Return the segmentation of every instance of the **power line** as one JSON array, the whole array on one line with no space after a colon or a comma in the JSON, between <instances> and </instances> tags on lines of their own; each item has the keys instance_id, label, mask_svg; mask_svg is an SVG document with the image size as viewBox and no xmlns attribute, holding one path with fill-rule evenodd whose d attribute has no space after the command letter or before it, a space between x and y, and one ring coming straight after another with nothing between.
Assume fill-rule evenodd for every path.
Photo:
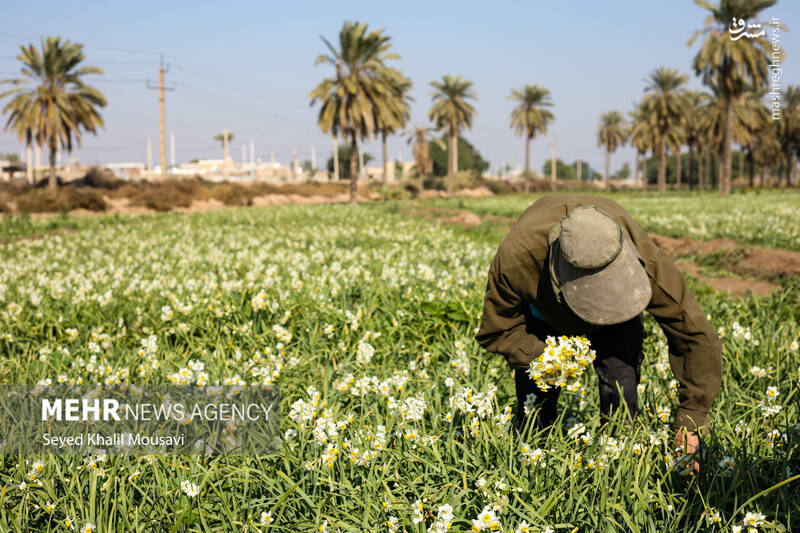
<instances>
[{"instance_id":1,"label":"power line","mask_svg":"<svg viewBox=\"0 0 800 533\"><path fill-rule=\"evenodd\" d=\"M263 114L278 120L284 120L306 125L306 123L270 112L266 111L231 100L219 96L214 94L203 91L194 87L188 87L182 84L178 84L185 90L187 89L198 93L207 97L211 98L236 106L240 107L246 110Z\"/></svg>"},{"instance_id":2,"label":"power line","mask_svg":"<svg viewBox=\"0 0 800 533\"><path fill-rule=\"evenodd\" d=\"M179 92L182 92L184 95L203 100L210 105L215 105L224 109L229 110L237 111L241 113L255 114L260 116L259 118L284 122L284 125L298 127L310 131L315 129L304 122L285 117L249 106L208 93L199 90L193 87L188 87L182 84L178 83ZM222 107L222 105L229 106L231 107Z\"/></svg>"},{"instance_id":3,"label":"power line","mask_svg":"<svg viewBox=\"0 0 800 533\"><path fill-rule=\"evenodd\" d=\"M202 66L178 59L178 63L172 62L174 66L186 72L216 83L255 94L262 97L267 94L271 94L270 98L282 100L293 105L307 105L309 101L288 95L282 95L276 91L251 85L249 81L242 80L217 71L213 71ZM219 79L224 78L237 81L240 85L232 85ZM195 69L201 69L209 74L198 72L186 67L185 64ZM253 88L242 87L243 85L248 85ZM217 77L208 76L213 73Z\"/></svg>"},{"instance_id":4,"label":"power line","mask_svg":"<svg viewBox=\"0 0 800 533\"><path fill-rule=\"evenodd\" d=\"M79 147L79 149L91 151L92 150L106 151L121 150L144 146L144 142L140 142L135 143L121 146L103 147L93 147L85 146Z\"/></svg>"},{"instance_id":5,"label":"power line","mask_svg":"<svg viewBox=\"0 0 800 533\"><path fill-rule=\"evenodd\" d=\"M102 77L91 81L94 83L111 82L128 83L146 83L148 79L142 78L110 78Z\"/></svg>"},{"instance_id":6,"label":"power line","mask_svg":"<svg viewBox=\"0 0 800 533\"><path fill-rule=\"evenodd\" d=\"M79 43L86 47L126 53L145 54L159 54L155 51L137 50L113 46L89 43ZM0 32L0 37L3 37L15 39L31 40L36 39L43 39L43 36L26 36L4 32Z\"/></svg>"}]
</instances>

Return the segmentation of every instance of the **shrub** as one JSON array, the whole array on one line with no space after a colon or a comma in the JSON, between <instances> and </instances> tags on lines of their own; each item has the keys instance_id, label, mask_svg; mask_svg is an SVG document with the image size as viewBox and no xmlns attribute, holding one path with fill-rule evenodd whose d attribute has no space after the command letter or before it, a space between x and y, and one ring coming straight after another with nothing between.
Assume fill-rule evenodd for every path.
<instances>
[{"instance_id":1,"label":"shrub","mask_svg":"<svg viewBox=\"0 0 800 533\"><path fill-rule=\"evenodd\" d=\"M108 207L100 191L90 189L67 187L60 187L56 189L31 189L17 199L18 210L23 212L36 213L67 211L73 209L85 209L93 211L103 211Z\"/></svg>"},{"instance_id":2,"label":"shrub","mask_svg":"<svg viewBox=\"0 0 800 533\"><path fill-rule=\"evenodd\" d=\"M325 196L332 197L349 191L349 184L334 183L313 181L305 181L307 182L277 184L264 182L251 184L249 187L255 195L280 194L295 194L301 196Z\"/></svg>"},{"instance_id":3,"label":"shrub","mask_svg":"<svg viewBox=\"0 0 800 533\"><path fill-rule=\"evenodd\" d=\"M158 211L168 211L176 207L189 207L193 199L191 192L171 184L166 184L156 183L154 184L148 184L142 187L129 198L130 205L137 206L143 206Z\"/></svg>"},{"instance_id":4,"label":"shrub","mask_svg":"<svg viewBox=\"0 0 800 533\"><path fill-rule=\"evenodd\" d=\"M62 189L38 188L27 191L17 199L18 210L23 212L30 213L57 212L57 211L69 208L66 196L62 193Z\"/></svg>"},{"instance_id":5,"label":"shrub","mask_svg":"<svg viewBox=\"0 0 800 533\"><path fill-rule=\"evenodd\" d=\"M210 192L211 197L220 201L226 205L233 206L250 206L253 202L253 193L249 188L239 184L231 183L224 183L213 187Z\"/></svg>"},{"instance_id":6,"label":"shrub","mask_svg":"<svg viewBox=\"0 0 800 533\"><path fill-rule=\"evenodd\" d=\"M193 200L207 199L209 195L204 182L197 180L171 180L160 182L144 182L124 186L120 188L119 195L128 194L130 205L142 206L159 211L168 211L176 207L190 207Z\"/></svg>"},{"instance_id":7,"label":"shrub","mask_svg":"<svg viewBox=\"0 0 800 533\"><path fill-rule=\"evenodd\" d=\"M69 209L86 209L92 211L104 211L108 208L103 195L99 190L88 188L76 188L70 187L62 190L67 199L67 204Z\"/></svg>"},{"instance_id":8,"label":"shrub","mask_svg":"<svg viewBox=\"0 0 800 533\"><path fill-rule=\"evenodd\" d=\"M112 190L119 188L124 182L115 178L111 171L97 167L91 167L83 177L72 181L69 185L76 187L88 187Z\"/></svg>"}]
</instances>

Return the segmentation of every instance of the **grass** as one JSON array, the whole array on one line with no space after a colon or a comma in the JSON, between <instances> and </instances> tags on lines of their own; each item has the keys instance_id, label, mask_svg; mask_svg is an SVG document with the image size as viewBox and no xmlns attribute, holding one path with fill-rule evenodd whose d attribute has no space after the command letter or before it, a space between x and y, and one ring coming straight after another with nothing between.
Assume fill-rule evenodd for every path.
<instances>
[{"instance_id":1,"label":"grass","mask_svg":"<svg viewBox=\"0 0 800 533\"><path fill-rule=\"evenodd\" d=\"M630 430L613 435L600 430L595 375L587 371L581 392L561 395L562 417L552 431L517 436L507 422L514 400L513 380L502 358L482 351L472 339L480 317L486 272L499 238L494 230L443 226L404 214L402 204L255 208L200 213L35 221L8 232L28 235L77 224L76 232L33 240L11 240L0 247L0 381L30 384L63 378L93 383L128 370L131 384L165 384L169 375L195 361L204 361L210 384L238 376L248 382L270 374L281 393L281 426L286 435L280 453L257 456L0 456L0 531L67 531L66 518L78 528L90 523L98 531L320 531L390 531L386 521L395 516L399 531L429 531L447 504L454 510L450 531L467 531L482 511L494 512L506 532L527 521L533 531L729 531L752 511L765 514L759 531L792 531L800 524L798 486L800 351L792 347L800 332L800 297L796 287L765 298L734 299L692 282L690 286L715 327L724 329L724 386L712 409L715 431L704 441L699 475L687 476L671 447L668 419L676 404L664 338L648 317L640 419ZM512 217L532 198L504 197L463 201L465 207ZM421 420L410 420L389 407L389 395L399 401L414 397L426 404ZM450 401L463 388L484 396L488 410L483 417ZM158 370L146 365L139 350L151 334L158 344ZM619 196L623 205L657 206L646 196ZM542 459L524 461L523 445L542 452ZM587 442L568 433L577 423L586 426ZM200 487L194 498L180 490L187 479ZM308 403L313 414L304 421L296 413ZM36 460L43 461L42 473L27 478ZM781 405L779 413L765 417L763 406ZM765 394L771 385L781 393L771 402ZM769 197L772 209L782 209L781 198ZM454 207L455 200L431 202L435 206ZM763 378L752 374L754 365L766 370ZM721 467L724 458L733 458L735 467ZM262 513L269 513L271 525L261 524ZM414 523L420 502L422 522ZM721 525L709 523L716 512Z\"/></svg>"}]
</instances>

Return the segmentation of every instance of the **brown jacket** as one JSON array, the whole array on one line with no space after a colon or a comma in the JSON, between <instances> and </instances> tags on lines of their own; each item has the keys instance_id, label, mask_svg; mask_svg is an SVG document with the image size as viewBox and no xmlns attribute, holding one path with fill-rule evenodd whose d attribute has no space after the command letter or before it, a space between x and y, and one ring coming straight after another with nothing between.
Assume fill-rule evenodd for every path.
<instances>
[{"instance_id":1,"label":"brown jacket","mask_svg":"<svg viewBox=\"0 0 800 533\"><path fill-rule=\"evenodd\" d=\"M636 249L645 262L645 268L652 287L652 298L646 309L659 323L668 340L670 366L679 384L679 407L674 424L678 427L685 426L693 430L701 427L708 429L708 411L721 386L721 343L673 261L651 241L647 234L621 206L612 200L589 195L555 194L540 198L522 214L500 245L489 270L482 321L476 339L487 351L505 355L511 368L527 368L531 360L541 354L545 346L544 341L533 334L526 328L527 305L532 303L548 322L561 332L568 335L586 334L596 327L582 321L567 306L556 299L550 283L546 260L548 250L547 237L552 226L577 206L592 205L618 222L627 230Z\"/></svg>"}]
</instances>

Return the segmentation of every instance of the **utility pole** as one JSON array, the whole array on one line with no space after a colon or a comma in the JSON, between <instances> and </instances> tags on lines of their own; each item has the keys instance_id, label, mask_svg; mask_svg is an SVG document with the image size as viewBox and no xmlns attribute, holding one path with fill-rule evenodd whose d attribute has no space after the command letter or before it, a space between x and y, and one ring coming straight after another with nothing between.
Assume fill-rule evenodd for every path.
<instances>
[{"instance_id":1,"label":"utility pole","mask_svg":"<svg viewBox=\"0 0 800 533\"><path fill-rule=\"evenodd\" d=\"M293 151L292 166L292 179L296 178L297 174L298 162L297 148L295 147Z\"/></svg>"},{"instance_id":2,"label":"utility pole","mask_svg":"<svg viewBox=\"0 0 800 533\"><path fill-rule=\"evenodd\" d=\"M554 136L552 140L551 157L551 181L554 185L556 181L556 140Z\"/></svg>"},{"instance_id":3,"label":"utility pole","mask_svg":"<svg viewBox=\"0 0 800 533\"><path fill-rule=\"evenodd\" d=\"M251 179L254 179L255 175L255 148L254 139L250 139L250 166L251 164L250 175Z\"/></svg>"},{"instance_id":4,"label":"utility pole","mask_svg":"<svg viewBox=\"0 0 800 533\"><path fill-rule=\"evenodd\" d=\"M578 159L577 162L577 180L580 182L582 178L582 163L580 159Z\"/></svg>"},{"instance_id":5,"label":"utility pole","mask_svg":"<svg viewBox=\"0 0 800 533\"><path fill-rule=\"evenodd\" d=\"M316 170L315 144L312 144L311 151L311 168L312 176L311 176L313 179L313 174Z\"/></svg>"},{"instance_id":6,"label":"utility pole","mask_svg":"<svg viewBox=\"0 0 800 533\"><path fill-rule=\"evenodd\" d=\"M229 137L227 129L223 129L223 150L224 148L223 172L226 180L228 176L228 169Z\"/></svg>"},{"instance_id":7,"label":"utility pole","mask_svg":"<svg viewBox=\"0 0 800 533\"><path fill-rule=\"evenodd\" d=\"M175 166L175 158L176 160L175 153L175 134L173 130L170 135L170 166L173 167Z\"/></svg>"},{"instance_id":8,"label":"utility pole","mask_svg":"<svg viewBox=\"0 0 800 533\"><path fill-rule=\"evenodd\" d=\"M334 181L339 182L339 171L338 148L338 142L336 136L332 136L333 146L333 177Z\"/></svg>"},{"instance_id":9,"label":"utility pole","mask_svg":"<svg viewBox=\"0 0 800 533\"><path fill-rule=\"evenodd\" d=\"M174 90L174 87L165 87L164 80L164 76L168 69L164 65L164 61L163 54L161 54L160 61L158 86L153 86L148 80L146 86L150 89L158 89L159 115L160 152L160 162L162 179L167 177L166 143L165 122L165 91L170 90Z\"/></svg>"},{"instance_id":10,"label":"utility pole","mask_svg":"<svg viewBox=\"0 0 800 533\"><path fill-rule=\"evenodd\" d=\"M150 171L151 169L152 171L152 141L149 137L147 140L147 163L146 170Z\"/></svg>"},{"instance_id":11,"label":"utility pole","mask_svg":"<svg viewBox=\"0 0 800 533\"><path fill-rule=\"evenodd\" d=\"M242 159L241 168L244 169L246 165L247 159L247 148L246 144L242 144Z\"/></svg>"}]
</instances>

